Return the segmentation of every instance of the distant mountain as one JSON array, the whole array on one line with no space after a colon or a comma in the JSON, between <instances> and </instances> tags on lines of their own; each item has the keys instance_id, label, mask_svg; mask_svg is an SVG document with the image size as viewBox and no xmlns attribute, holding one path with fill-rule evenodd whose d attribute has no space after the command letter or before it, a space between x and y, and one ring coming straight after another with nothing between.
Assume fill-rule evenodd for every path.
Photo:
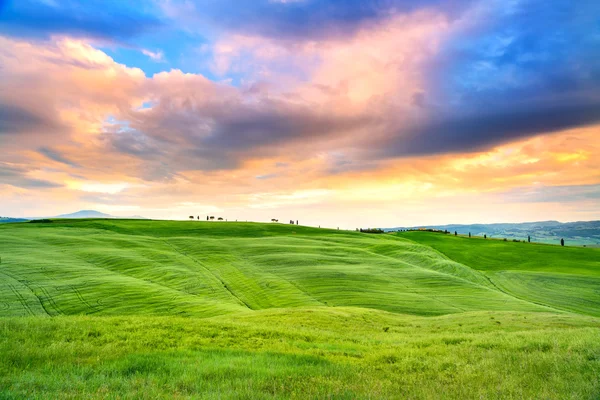
<instances>
[{"instance_id":1,"label":"distant mountain","mask_svg":"<svg viewBox=\"0 0 600 400\"><path fill-rule=\"evenodd\" d=\"M600 244L600 221L586 221L563 223L556 221L540 221L538 222L516 223L477 224L465 225L457 224L443 225L421 226L389 228L383 229L386 231L394 231L404 229L416 229L420 228L446 230L466 235L470 233L475 236L481 236L486 235L489 237L515 239L526 239L530 235L533 241L547 243L558 243L562 237L573 244L590 245L596 245Z\"/></svg>"},{"instance_id":2,"label":"distant mountain","mask_svg":"<svg viewBox=\"0 0 600 400\"><path fill-rule=\"evenodd\" d=\"M93 210L82 210L72 213L59 215L53 218L61 219L82 218L117 218L108 214L104 213Z\"/></svg>"},{"instance_id":3,"label":"distant mountain","mask_svg":"<svg viewBox=\"0 0 600 400\"><path fill-rule=\"evenodd\" d=\"M68 214L64 214L56 216L50 218L63 219L68 219L91 218L117 219L146 219L146 218L138 215L132 216L116 216L104 213L94 210L81 210L76 212Z\"/></svg>"}]
</instances>

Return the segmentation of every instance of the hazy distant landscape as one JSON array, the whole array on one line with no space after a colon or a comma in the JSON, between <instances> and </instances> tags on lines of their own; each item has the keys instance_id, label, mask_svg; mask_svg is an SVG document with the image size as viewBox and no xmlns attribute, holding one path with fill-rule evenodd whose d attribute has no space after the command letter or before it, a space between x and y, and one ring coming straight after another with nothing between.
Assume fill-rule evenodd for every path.
<instances>
[{"instance_id":1,"label":"hazy distant landscape","mask_svg":"<svg viewBox=\"0 0 600 400\"><path fill-rule=\"evenodd\" d=\"M564 238L569 245L577 245L600 246L600 221L587 221L563 223L556 221L540 221L542 222L516 223L480 224L462 225L458 224L389 228L385 228L384 231L394 231L406 229L417 229L421 228L428 229L446 230L452 233L456 232L461 235L467 235L470 233L474 236L482 236L486 235L491 238L501 239L505 238L512 239L527 240L530 236L532 241L541 243L560 244L560 240Z\"/></svg>"},{"instance_id":2,"label":"hazy distant landscape","mask_svg":"<svg viewBox=\"0 0 600 400\"><path fill-rule=\"evenodd\" d=\"M123 217L115 216L97 211L93 210L81 210L76 212L54 216L36 217L4 217L0 216L0 223L23 222L39 219L53 218L56 219L70 219L93 218L118 219L146 219L141 216L133 216Z\"/></svg>"},{"instance_id":3,"label":"hazy distant landscape","mask_svg":"<svg viewBox=\"0 0 600 400\"><path fill-rule=\"evenodd\" d=\"M88 219L64 219L35 223L17 223L0 225L0 382L3 398L105 398L108 392L127 398L405 398L487 398L596 398L600 390L600 249L546 245L420 232L373 234L270 223Z\"/></svg>"}]
</instances>

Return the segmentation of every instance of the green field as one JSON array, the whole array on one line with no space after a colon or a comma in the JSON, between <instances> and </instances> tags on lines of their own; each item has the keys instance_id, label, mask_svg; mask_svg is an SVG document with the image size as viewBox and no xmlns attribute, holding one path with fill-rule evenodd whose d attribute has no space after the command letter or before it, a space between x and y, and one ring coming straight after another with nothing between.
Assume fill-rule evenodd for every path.
<instances>
[{"instance_id":1,"label":"green field","mask_svg":"<svg viewBox=\"0 0 600 400\"><path fill-rule=\"evenodd\" d=\"M502 398L599 398L600 386L600 249L566 248L543 245L472 239L420 232L380 235L274 224L121 220L56 220L51 223L0 224L0 398Z\"/></svg>"},{"instance_id":2,"label":"green field","mask_svg":"<svg viewBox=\"0 0 600 400\"><path fill-rule=\"evenodd\" d=\"M496 240L420 232L400 232L398 236L429 246L438 251L448 258L468 266L486 275L490 281L500 290L522 299L559 310L591 315L600 317L600 249L590 249L578 247L569 247Z\"/></svg>"}]
</instances>

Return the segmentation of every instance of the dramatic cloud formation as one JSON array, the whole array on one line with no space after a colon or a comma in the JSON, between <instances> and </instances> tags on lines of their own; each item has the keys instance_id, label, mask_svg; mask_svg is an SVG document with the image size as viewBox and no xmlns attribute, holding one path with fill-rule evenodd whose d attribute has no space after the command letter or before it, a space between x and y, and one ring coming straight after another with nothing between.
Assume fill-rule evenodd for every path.
<instances>
[{"instance_id":1,"label":"dramatic cloud formation","mask_svg":"<svg viewBox=\"0 0 600 400\"><path fill-rule=\"evenodd\" d=\"M474 1L332 1L322 0L198 1L156 0L130 7L122 2L28 1L0 2L0 193L3 199L2 215L52 215L83 207L163 218L180 218L199 213L225 213L232 219L264 219L283 212L306 223L345 227L428 223L489 221L489 215L505 220L600 218L597 196L600 170L594 161L600 154L600 6L589 0L574 5L564 0Z\"/></svg>"}]
</instances>

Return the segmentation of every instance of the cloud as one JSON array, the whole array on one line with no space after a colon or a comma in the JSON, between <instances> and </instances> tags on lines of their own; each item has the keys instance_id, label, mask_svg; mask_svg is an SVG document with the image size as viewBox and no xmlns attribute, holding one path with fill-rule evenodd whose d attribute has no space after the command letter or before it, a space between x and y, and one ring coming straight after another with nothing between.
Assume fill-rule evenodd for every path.
<instances>
[{"instance_id":1,"label":"cloud","mask_svg":"<svg viewBox=\"0 0 600 400\"><path fill-rule=\"evenodd\" d=\"M47 147L42 147L37 150L42 154L52 160L79 169L80 165L70 160L59 152L51 148Z\"/></svg>"},{"instance_id":2,"label":"cloud","mask_svg":"<svg viewBox=\"0 0 600 400\"><path fill-rule=\"evenodd\" d=\"M255 178L259 180L267 180L275 178L279 176L279 174L272 173L270 174L257 175Z\"/></svg>"},{"instance_id":3,"label":"cloud","mask_svg":"<svg viewBox=\"0 0 600 400\"><path fill-rule=\"evenodd\" d=\"M0 103L0 135L26 133L38 130L55 131L58 127L56 122L29 110L13 105Z\"/></svg>"},{"instance_id":4,"label":"cloud","mask_svg":"<svg viewBox=\"0 0 600 400\"><path fill-rule=\"evenodd\" d=\"M56 2L29 0L5 0L0 3L0 33L8 36L41 39L47 39L54 35L68 35L72 37L98 38L119 41L125 40L149 31L159 28L162 24L157 17L140 11L143 7L129 7L118 1L89 0L82 2L71 0L63 0Z\"/></svg>"},{"instance_id":5,"label":"cloud","mask_svg":"<svg viewBox=\"0 0 600 400\"><path fill-rule=\"evenodd\" d=\"M37 179L29 176L30 169L22 166L0 162L0 185L4 184L26 189L39 189L58 188L64 186L61 184L41 179Z\"/></svg>"},{"instance_id":6,"label":"cloud","mask_svg":"<svg viewBox=\"0 0 600 400\"><path fill-rule=\"evenodd\" d=\"M46 149L45 156L68 165L84 165L76 159L94 144L93 138L100 130L105 119L110 114L139 102L139 89L145 79L143 71L117 64L104 53L83 42L62 38L40 44L0 37L0 102L0 139L5 152L3 156L13 158L27 150L38 152L39 148ZM79 146L79 150L75 155L51 153L58 146L63 152L69 152L68 145ZM10 140L4 138L7 134L11 134Z\"/></svg>"},{"instance_id":7,"label":"cloud","mask_svg":"<svg viewBox=\"0 0 600 400\"><path fill-rule=\"evenodd\" d=\"M600 201L600 183L593 185L576 185L554 186L539 186L514 188L507 192L502 194L502 197L513 202L531 202L538 203L543 202L566 203L571 203L585 201Z\"/></svg>"},{"instance_id":8,"label":"cloud","mask_svg":"<svg viewBox=\"0 0 600 400\"><path fill-rule=\"evenodd\" d=\"M142 53L147 56L151 59L156 62L164 62L164 53L160 50L155 52L149 51L151 50L142 49Z\"/></svg>"},{"instance_id":9,"label":"cloud","mask_svg":"<svg viewBox=\"0 0 600 400\"><path fill-rule=\"evenodd\" d=\"M575 9L567 0L558 0L549 8L547 2L536 0L525 0L517 2L479 2L452 24L438 51L425 65L426 84L418 98L421 112L392 131L389 142L383 152L389 156L404 156L418 154L457 153L465 151L484 150L499 144L530 136L546 134L566 129L596 124L600 119L600 48L598 44L600 29L597 23L600 10L594 2L584 1Z\"/></svg>"},{"instance_id":10,"label":"cloud","mask_svg":"<svg viewBox=\"0 0 600 400\"><path fill-rule=\"evenodd\" d=\"M459 15L471 1L458 1L447 2L435 0L373 0L369 1L357 0L348 0L344 1L332 0L277 1L269 0L223 0L216 2L199 0L193 1L176 0L162 2L163 10L171 17L190 26L211 26L225 31L288 40L324 39L334 37L347 37L368 24L374 24L393 15L409 13L421 9L439 7L452 16Z\"/></svg>"},{"instance_id":11,"label":"cloud","mask_svg":"<svg viewBox=\"0 0 600 400\"><path fill-rule=\"evenodd\" d=\"M446 153L460 153L484 150L499 144L534 135L546 134L571 128L590 125L600 122L600 102L591 102L579 104L562 104L542 105L536 110L531 104L522 104L517 100L512 108L505 110L499 110L495 113L481 111L477 114L460 118L452 118L427 121L421 125L404 132L400 132L395 142L384 150L384 154L391 156L409 156Z\"/></svg>"}]
</instances>

